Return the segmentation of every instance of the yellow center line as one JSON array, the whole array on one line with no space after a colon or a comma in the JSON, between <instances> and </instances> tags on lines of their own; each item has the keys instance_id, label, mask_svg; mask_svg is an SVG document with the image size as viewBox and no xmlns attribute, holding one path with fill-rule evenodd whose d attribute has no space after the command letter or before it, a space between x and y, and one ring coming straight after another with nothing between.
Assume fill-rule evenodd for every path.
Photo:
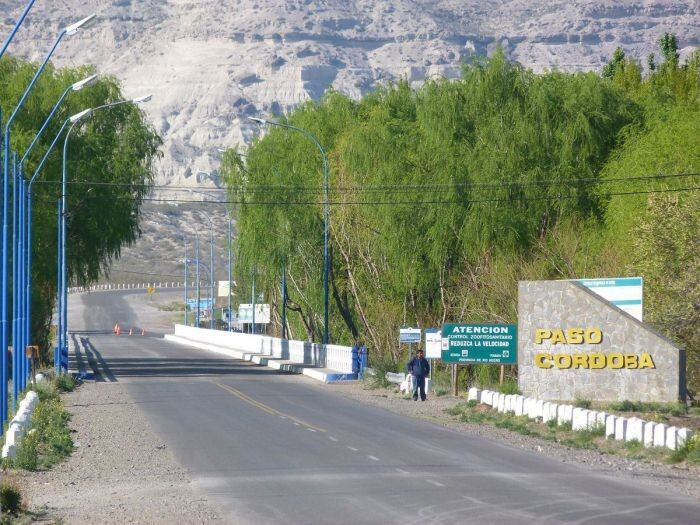
<instances>
[{"instance_id":1,"label":"yellow center line","mask_svg":"<svg viewBox=\"0 0 700 525\"><path fill-rule=\"evenodd\" d=\"M242 400L254 406L271 415L286 418L303 426L309 429L321 432L326 432L324 428L317 427L290 415L279 411L252 398L237 389L233 387L216 382L212 382L217 386L227 391Z\"/></svg>"}]
</instances>

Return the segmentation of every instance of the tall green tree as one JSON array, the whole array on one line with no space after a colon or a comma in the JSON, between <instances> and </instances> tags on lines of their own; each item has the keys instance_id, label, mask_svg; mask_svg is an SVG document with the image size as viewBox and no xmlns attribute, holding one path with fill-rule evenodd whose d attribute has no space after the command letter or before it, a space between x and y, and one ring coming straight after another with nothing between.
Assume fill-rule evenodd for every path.
<instances>
[{"instance_id":1,"label":"tall green tree","mask_svg":"<svg viewBox=\"0 0 700 525\"><path fill-rule=\"evenodd\" d=\"M76 284L88 284L109 268L110 261L119 256L121 247L134 241L139 234L138 223L141 204L153 179L153 162L159 154L160 139L139 109L131 105L123 105L96 113L74 131L69 142L67 171L69 184L68 195L68 224L67 255L70 282ZM48 160L34 187L33 298L33 323L32 330L34 341L46 346L56 288L56 245L57 201L60 191L63 140L61 140ZM24 153L52 107L66 87L94 72L90 67L56 69L49 65L40 78L13 126L11 149ZM113 77L101 77L96 84L68 96L30 156L24 174L30 177L66 118L87 108L95 107L124 99L119 83ZM6 119L36 70L37 65L7 56L0 61L0 104Z\"/></svg>"}]
</instances>

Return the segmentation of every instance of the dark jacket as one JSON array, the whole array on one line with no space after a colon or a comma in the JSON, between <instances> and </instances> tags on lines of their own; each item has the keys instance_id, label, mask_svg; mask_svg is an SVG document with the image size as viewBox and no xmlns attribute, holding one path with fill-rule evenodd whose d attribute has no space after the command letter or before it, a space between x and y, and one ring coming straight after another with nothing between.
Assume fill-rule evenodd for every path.
<instances>
[{"instance_id":1,"label":"dark jacket","mask_svg":"<svg viewBox=\"0 0 700 525\"><path fill-rule=\"evenodd\" d=\"M416 377L424 377L428 375L430 371L430 364L426 358L419 358L415 357L407 364L407 371L412 375Z\"/></svg>"}]
</instances>

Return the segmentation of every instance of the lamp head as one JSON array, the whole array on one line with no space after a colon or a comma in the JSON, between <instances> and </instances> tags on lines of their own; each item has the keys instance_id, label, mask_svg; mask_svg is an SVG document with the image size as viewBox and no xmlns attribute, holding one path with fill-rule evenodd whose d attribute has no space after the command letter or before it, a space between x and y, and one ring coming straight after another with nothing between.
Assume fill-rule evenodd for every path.
<instances>
[{"instance_id":1,"label":"lamp head","mask_svg":"<svg viewBox=\"0 0 700 525\"><path fill-rule=\"evenodd\" d=\"M73 24L66 27L64 31L67 36L71 36L75 34L82 28L88 24L96 18L96 14L91 14L91 15Z\"/></svg>"},{"instance_id":2,"label":"lamp head","mask_svg":"<svg viewBox=\"0 0 700 525\"><path fill-rule=\"evenodd\" d=\"M256 117L248 117L248 119L260 125L264 125L268 123L267 122L265 119Z\"/></svg>"},{"instance_id":3,"label":"lamp head","mask_svg":"<svg viewBox=\"0 0 700 525\"><path fill-rule=\"evenodd\" d=\"M90 108L85 110L70 117L69 118L70 123L73 124L88 116L93 112L92 108Z\"/></svg>"},{"instance_id":4,"label":"lamp head","mask_svg":"<svg viewBox=\"0 0 700 525\"><path fill-rule=\"evenodd\" d=\"M75 83L71 87L71 91L78 91L85 87L89 86L95 83L99 75L95 74Z\"/></svg>"},{"instance_id":5,"label":"lamp head","mask_svg":"<svg viewBox=\"0 0 700 525\"><path fill-rule=\"evenodd\" d=\"M152 93L147 95L143 96L132 99L132 103L137 104L144 103L150 101L152 97Z\"/></svg>"}]
</instances>

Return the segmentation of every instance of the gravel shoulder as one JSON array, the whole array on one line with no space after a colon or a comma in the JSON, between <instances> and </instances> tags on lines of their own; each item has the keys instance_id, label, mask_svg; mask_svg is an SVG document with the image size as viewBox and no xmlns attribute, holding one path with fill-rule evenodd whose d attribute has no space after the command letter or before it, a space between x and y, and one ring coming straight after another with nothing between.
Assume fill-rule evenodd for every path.
<instances>
[{"instance_id":1,"label":"gravel shoulder","mask_svg":"<svg viewBox=\"0 0 700 525\"><path fill-rule=\"evenodd\" d=\"M31 514L35 522L98 523L221 523L216 510L193 488L185 470L178 465L163 442L157 436L144 416L127 393L125 388L117 382L88 382L62 397L67 409L72 415L70 424L76 448L67 460L48 471L22 473L20 478Z\"/></svg>"},{"instance_id":2,"label":"gravel shoulder","mask_svg":"<svg viewBox=\"0 0 700 525\"><path fill-rule=\"evenodd\" d=\"M325 385L325 387L350 399L407 416L426 420L467 434L501 442L517 448L526 449L569 464L573 464L590 470L624 479L634 479L650 485L663 488L669 491L700 499L700 468L693 466L683 466L646 462L603 453L597 451L574 448L488 425L464 423L446 413L445 409L449 408L460 402L465 402L467 398L441 397L430 396L426 402L416 402L404 399L395 389L368 389L362 382L343 382Z\"/></svg>"}]
</instances>

